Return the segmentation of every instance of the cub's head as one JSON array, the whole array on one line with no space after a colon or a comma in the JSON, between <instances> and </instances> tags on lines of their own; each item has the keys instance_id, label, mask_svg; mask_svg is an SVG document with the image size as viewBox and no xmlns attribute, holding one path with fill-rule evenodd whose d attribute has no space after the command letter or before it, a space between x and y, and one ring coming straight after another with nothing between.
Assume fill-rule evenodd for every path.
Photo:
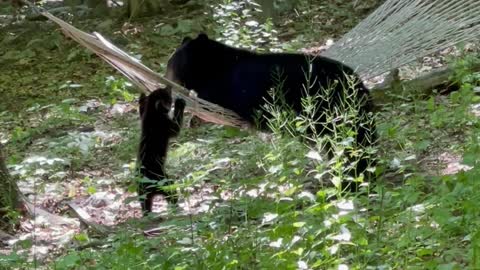
<instances>
[{"instance_id":1,"label":"cub's head","mask_svg":"<svg viewBox=\"0 0 480 270\"><path fill-rule=\"evenodd\" d=\"M168 87L166 88L160 88L154 91L148 96L142 93L139 100L139 110L141 119L144 119L147 114L162 115L166 114L170 111L172 104L172 100L171 91Z\"/></svg>"}]
</instances>

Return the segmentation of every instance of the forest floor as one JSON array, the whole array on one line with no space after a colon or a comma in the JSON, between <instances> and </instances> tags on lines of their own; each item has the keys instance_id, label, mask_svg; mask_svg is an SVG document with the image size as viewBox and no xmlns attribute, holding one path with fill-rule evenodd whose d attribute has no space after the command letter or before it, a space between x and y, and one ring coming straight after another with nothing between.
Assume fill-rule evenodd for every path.
<instances>
[{"instance_id":1,"label":"forest floor","mask_svg":"<svg viewBox=\"0 0 480 270\"><path fill-rule=\"evenodd\" d=\"M217 269L252 259L242 269L344 269L347 265L352 269L463 269L476 263L476 249L480 246L477 191L480 168L477 163L480 106L473 90L478 91L480 75L463 71L460 64L457 76L461 86L459 91L446 95L421 96L405 93L388 104L378 104L379 155L382 166L389 169L379 182L383 192L371 197L351 196L333 202L321 201L330 191L312 191L312 180L318 161L308 148L295 140L264 133L242 130L187 120L181 135L173 143L168 157L167 172L178 181L182 197L177 208L169 206L160 196L155 202L155 211L163 220L142 219L135 191L134 167L139 136L139 122L136 90L118 73L100 59L64 36L52 22L23 20L14 24L0 15L0 117L0 143L6 145L7 163L21 190L33 204L64 218L58 219L21 217L15 236L0 243L0 267L24 269L43 264L52 269L151 269L160 262L167 268L184 269ZM198 5L192 4L154 17L130 21L113 16L100 19L67 15L63 18L86 32L98 31L154 70L163 73L168 58L184 37L203 31L214 34L222 29L209 13L211 7ZM315 51L330 39L336 39L351 28L374 7L367 3L353 7L351 1L336 1L335 5L313 2L311 11L283 17L277 27L282 48L292 51ZM409 78L451 62L469 59L462 51L452 48L401 70L403 78ZM116 231L109 234L85 226L78 218L79 212L90 221ZM156 227L155 238L143 232ZM4 6L0 13L9 14L10 10ZM296 211L299 204L306 205L303 211Z\"/></svg>"}]
</instances>

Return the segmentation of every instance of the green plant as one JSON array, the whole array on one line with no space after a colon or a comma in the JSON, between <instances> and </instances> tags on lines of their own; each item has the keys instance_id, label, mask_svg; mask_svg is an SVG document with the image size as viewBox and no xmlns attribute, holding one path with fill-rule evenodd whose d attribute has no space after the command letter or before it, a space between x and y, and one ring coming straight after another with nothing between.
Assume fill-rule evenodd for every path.
<instances>
[{"instance_id":1,"label":"green plant","mask_svg":"<svg viewBox=\"0 0 480 270\"><path fill-rule=\"evenodd\" d=\"M117 103L118 97L122 98L122 100L127 102L131 102L135 99L135 95L131 93L128 89L131 88L132 84L123 78L116 78L112 76L108 76L105 82L106 88L110 90L111 101L111 105Z\"/></svg>"},{"instance_id":2,"label":"green plant","mask_svg":"<svg viewBox=\"0 0 480 270\"><path fill-rule=\"evenodd\" d=\"M287 135L301 138L312 150L315 154L328 152L330 160L320 163L315 172L319 180L325 175L332 175L331 180L337 189L342 190L342 181L350 181L362 183L365 175L361 174L354 179L351 175L356 169L356 164L362 160L368 160L372 165L376 150L372 147L365 147L359 144L358 135L362 126L373 127L374 115L362 113L362 106L367 101L363 98L359 98L360 94L357 87L358 82L353 77L349 77L341 86L344 91L340 91L338 86L340 82L336 81L327 87L320 89L315 89L315 83L316 79L312 78L312 70L305 72L305 83L302 90L303 94L301 101L302 109L298 114L287 104L283 90L282 74L273 74L272 78L276 84L269 92L269 99L266 99L263 108L267 113L259 116L266 119L268 127L277 135ZM374 138L370 138L367 133L364 144L374 145ZM367 170L373 174L376 168L372 167ZM316 158L323 161L321 157Z\"/></svg>"},{"instance_id":3,"label":"green plant","mask_svg":"<svg viewBox=\"0 0 480 270\"><path fill-rule=\"evenodd\" d=\"M260 14L260 7L254 0L244 0L238 1L224 0L223 3L212 6L214 19L217 24L215 31L217 33L218 39L228 45L233 45L259 51L264 51L270 49L270 51L279 51L280 45L277 38L277 33L273 26L272 19L267 19L264 23L259 22Z\"/></svg>"}]
</instances>

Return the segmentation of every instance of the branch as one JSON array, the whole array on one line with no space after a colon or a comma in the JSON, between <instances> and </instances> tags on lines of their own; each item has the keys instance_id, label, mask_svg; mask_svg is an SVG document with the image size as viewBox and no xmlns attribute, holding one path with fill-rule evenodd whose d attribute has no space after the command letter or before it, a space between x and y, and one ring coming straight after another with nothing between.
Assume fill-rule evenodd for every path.
<instances>
[{"instance_id":1,"label":"branch","mask_svg":"<svg viewBox=\"0 0 480 270\"><path fill-rule=\"evenodd\" d=\"M21 194L21 198L24 205L29 215L34 218L41 216L45 218L50 224L55 225L77 225L77 221L76 223L75 220L68 218L63 217L55 214L53 214L35 205L28 201L28 199L22 195Z\"/></svg>"}]
</instances>

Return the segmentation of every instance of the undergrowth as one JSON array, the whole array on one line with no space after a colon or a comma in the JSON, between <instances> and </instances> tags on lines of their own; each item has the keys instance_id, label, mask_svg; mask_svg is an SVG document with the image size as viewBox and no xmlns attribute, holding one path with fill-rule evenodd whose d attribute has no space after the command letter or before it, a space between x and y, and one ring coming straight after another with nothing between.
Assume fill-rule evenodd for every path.
<instances>
[{"instance_id":1,"label":"undergrowth","mask_svg":"<svg viewBox=\"0 0 480 270\"><path fill-rule=\"evenodd\" d=\"M384 147L389 150L383 158L401 179L400 184L385 176L377 185L377 192L371 196L347 197L337 200L328 200L330 196L337 193L337 189L310 187L316 176L312 172L319 157L299 140L283 135L266 135L262 133L247 133L215 126L204 126L195 130L186 129L183 136L174 146L169 157L168 170L177 177L184 202L188 204L191 197L199 193L208 198L209 203L196 213L171 219L161 224L161 234L153 238L146 238L141 234L126 230L111 236L105 242L109 246L104 250L92 249L71 252L50 265L56 269L297 269L463 269L478 264L478 199L476 193L479 174L478 120L465 110L475 98L470 90L464 89L438 100L432 105L432 99L414 101L385 107L379 116L380 122L379 128ZM450 150L440 143L460 129L465 129L465 123L469 123L465 139L455 144L463 154L463 163L473 167L469 170L451 175L427 175L421 166L421 157L435 148ZM438 118L449 121L447 127L438 122ZM436 136L437 129L442 129L443 138Z\"/></svg>"},{"instance_id":2,"label":"undergrowth","mask_svg":"<svg viewBox=\"0 0 480 270\"><path fill-rule=\"evenodd\" d=\"M208 203L194 213L172 217L160 225L161 233L153 238L147 238L142 234L126 229L105 239L106 249L73 250L50 265L56 269L333 269L463 269L477 264L478 228L478 201L476 193L478 183L478 120L467 109L476 98L467 86L447 96L424 99L413 97L411 102L399 101L383 108L379 115L379 129L384 160L400 179L391 178L388 174L377 183L376 192L368 196L346 197L336 200L330 199L339 191L327 185L321 188L311 183L318 180L313 172L323 157L313 152L300 140L281 134L248 133L234 129L207 125L194 129L185 129L169 155L168 171L178 179L178 186L185 204L195 203L193 197L202 195ZM435 148L463 153L463 163L473 168L451 175L427 174L422 166L422 156L436 152ZM465 135L463 140L445 147L452 135L462 131Z\"/></svg>"}]
</instances>

